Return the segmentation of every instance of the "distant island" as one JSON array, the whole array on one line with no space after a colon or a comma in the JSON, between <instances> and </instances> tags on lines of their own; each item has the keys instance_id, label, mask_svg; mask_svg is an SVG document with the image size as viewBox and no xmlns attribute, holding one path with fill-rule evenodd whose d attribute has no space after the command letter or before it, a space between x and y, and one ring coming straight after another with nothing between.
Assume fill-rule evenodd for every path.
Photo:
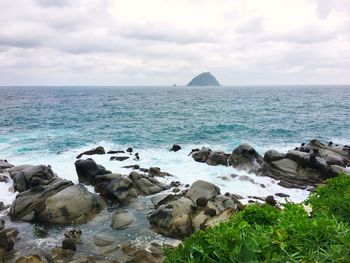
<instances>
[{"instance_id":1,"label":"distant island","mask_svg":"<svg viewBox=\"0 0 350 263\"><path fill-rule=\"evenodd\" d=\"M220 86L220 84L214 76L209 72L205 72L203 73L202 73L193 78L187 85L188 86Z\"/></svg>"}]
</instances>

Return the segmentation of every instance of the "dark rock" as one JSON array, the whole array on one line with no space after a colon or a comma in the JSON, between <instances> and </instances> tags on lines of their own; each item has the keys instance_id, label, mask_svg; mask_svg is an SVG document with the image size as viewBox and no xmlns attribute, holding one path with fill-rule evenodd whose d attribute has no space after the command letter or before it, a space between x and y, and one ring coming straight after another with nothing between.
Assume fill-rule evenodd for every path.
<instances>
[{"instance_id":1,"label":"dark rock","mask_svg":"<svg viewBox=\"0 0 350 263\"><path fill-rule=\"evenodd\" d=\"M76 251L76 244L75 240L69 238L65 238L62 242L62 249L73 250L71 251Z\"/></svg>"},{"instance_id":2,"label":"dark rock","mask_svg":"<svg viewBox=\"0 0 350 263\"><path fill-rule=\"evenodd\" d=\"M199 207L204 207L208 204L208 200L207 199L203 197L199 197L196 201L196 205Z\"/></svg>"},{"instance_id":3,"label":"dark rock","mask_svg":"<svg viewBox=\"0 0 350 263\"><path fill-rule=\"evenodd\" d=\"M177 152L177 151L181 150L181 146L176 144L174 144L170 150L171 151Z\"/></svg>"},{"instance_id":4,"label":"dark rock","mask_svg":"<svg viewBox=\"0 0 350 263\"><path fill-rule=\"evenodd\" d=\"M267 196L265 200L267 204L272 205L270 206L274 206L278 203L277 202L272 195L268 196Z\"/></svg>"},{"instance_id":5,"label":"dark rock","mask_svg":"<svg viewBox=\"0 0 350 263\"><path fill-rule=\"evenodd\" d=\"M96 154L101 155L105 154L105 151L103 147L101 146L99 146L95 148L84 152L79 154L76 158L78 159L82 157L84 155L94 155Z\"/></svg>"},{"instance_id":6,"label":"dark rock","mask_svg":"<svg viewBox=\"0 0 350 263\"><path fill-rule=\"evenodd\" d=\"M160 194L151 198L151 200L155 208L157 208L162 205L178 199L179 198L175 195L171 194Z\"/></svg>"},{"instance_id":7,"label":"dark rock","mask_svg":"<svg viewBox=\"0 0 350 263\"><path fill-rule=\"evenodd\" d=\"M112 151L108 151L107 154L116 154L125 153L125 151L119 150L115 150L117 151L110 150Z\"/></svg>"},{"instance_id":8,"label":"dark rock","mask_svg":"<svg viewBox=\"0 0 350 263\"><path fill-rule=\"evenodd\" d=\"M130 155L133 151L133 148L132 147L128 147L126 150L126 152L130 153Z\"/></svg>"},{"instance_id":9,"label":"dark rock","mask_svg":"<svg viewBox=\"0 0 350 263\"><path fill-rule=\"evenodd\" d=\"M203 73L202 73L193 78L187 85L188 86L220 86L220 84L213 75L209 72L205 72Z\"/></svg>"},{"instance_id":10,"label":"dark rock","mask_svg":"<svg viewBox=\"0 0 350 263\"><path fill-rule=\"evenodd\" d=\"M283 198L291 197L287 194L283 193L276 193L275 195L279 197L285 197Z\"/></svg>"},{"instance_id":11,"label":"dark rock","mask_svg":"<svg viewBox=\"0 0 350 263\"><path fill-rule=\"evenodd\" d=\"M129 166L124 166L121 168L126 168L131 169L129 168L136 170L140 169L140 166L138 165L127 165Z\"/></svg>"},{"instance_id":12,"label":"dark rock","mask_svg":"<svg viewBox=\"0 0 350 263\"><path fill-rule=\"evenodd\" d=\"M192 149L190 153L188 155L189 157L192 153L197 152L201 150L198 148L194 148L196 149Z\"/></svg>"},{"instance_id":13,"label":"dark rock","mask_svg":"<svg viewBox=\"0 0 350 263\"><path fill-rule=\"evenodd\" d=\"M140 160L139 153L135 153L134 156L135 156L134 159L135 160L137 161Z\"/></svg>"},{"instance_id":14,"label":"dark rock","mask_svg":"<svg viewBox=\"0 0 350 263\"><path fill-rule=\"evenodd\" d=\"M208 208L208 207L204 210L204 214L209 216L212 217L216 216L217 213L215 209L211 208Z\"/></svg>"},{"instance_id":15,"label":"dark rock","mask_svg":"<svg viewBox=\"0 0 350 263\"><path fill-rule=\"evenodd\" d=\"M125 156L112 156L111 158L110 156L110 161L123 161L128 159L131 157Z\"/></svg>"},{"instance_id":16,"label":"dark rock","mask_svg":"<svg viewBox=\"0 0 350 263\"><path fill-rule=\"evenodd\" d=\"M81 239L82 231L79 229L73 229L66 231L64 234L64 235L66 238L74 240L77 244L81 244L83 243Z\"/></svg>"},{"instance_id":17,"label":"dark rock","mask_svg":"<svg viewBox=\"0 0 350 263\"><path fill-rule=\"evenodd\" d=\"M96 164L94 160L93 160L89 158L85 160L77 160L75 163L76 170L78 177L80 183L83 183L89 185L95 185L95 177L99 175L111 174L111 171L106 170L103 166Z\"/></svg>"},{"instance_id":18,"label":"dark rock","mask_svg":"<svg viewBox=\"0 0 350 263\"><path fill-rule=\"evenodd\" d=\"M257 153L255 149L248 144L242 144L233 150L233 151L229 159L231 165L235 168L241 169L244 170L258 174L262 172L263 169L264 171L264 161L262 157Z\"/></svg>"}]
</instances>

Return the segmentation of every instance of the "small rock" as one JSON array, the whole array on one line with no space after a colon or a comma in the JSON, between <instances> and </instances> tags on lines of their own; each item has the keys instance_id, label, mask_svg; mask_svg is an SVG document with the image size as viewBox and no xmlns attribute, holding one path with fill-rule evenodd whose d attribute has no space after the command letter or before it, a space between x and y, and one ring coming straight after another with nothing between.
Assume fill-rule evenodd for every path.
<instances>
[{"instance_id":1,"label":"small rock","mask_svg":"<svg viewBox=\"0 0 350 263\"><path fill-rule=\"evenodd\" d=\"M267 196L265 200L266 203L272 206L274 206L278 203L277 202L272 195L268 196Z\"/></svg>"},{"instance_id":2,"label":"small rock","mask_svg":"<svg viewBox=\"0 0 350 263\"><path fill-rule=\"evenodd\" d=\"M174 189L173 187L173 192L176 193L180 191L181 190L177 187L175 187Z\"/></svg>"},{"instance_id":3,"label":"small rock","mask_svg":"<svg viewBox=\"0 0 350 263\"><path fill-rule=\"evenodd\" d=\"M69 230L64 233L64 236L67 238L72 239L78 244L82 244L82 242L81 238L82 232L80 229L71 229L73 230Z\"/></svg>"},{"instance_id":4,"label":"small rock","mask_svg":"<svg viewBox=\"0 0 350 263\"><path fill-rule=\"evenodd\" d=\"M176 144L174 144L170 150L171 151L177 152L177 151L181 150L181 146Z\"/></svg>"},{"instance_id":5,"label":"small rock","mask_svg":"<svg viewBox=\"0 0 350 263\"><path fill-rule=\"evenodd\" d=\"M76 242L73 240L75 239L67 238L63 240L62 243L62 248L64 249L68 249L74 251L76 251Z\"/></svg>"},{"instance_id":6,"label":"small rock","mask_svg":"<svg viewBox=\"0 0 350 263\"><path fill-rule=\"evenodd\" d=\"M112 156L111 158L110 156L110 161L123 161L129 159L129 157L127 156Z\"/></svg>"},{"instance_id":7,"label":"small rock","mask_svg":"<svg viewBox=\"0 0 350 263\"><path fill-rule=\"evenodd\" d=\"M116 230L128 227L129 225L135 221L135 219L130 213L126 212L117 212L112 216L112 220L111 227Z\"/></svg>"},{"instance_id":8,"label":"small rock","mask_svg":"<svg viewBox=\"0 0 350 263\"><path fill-rule=\"evenodd\" d=\"M113 237L103 234L96 234L94 237L94 244L97 246L101 247L105 247L113 244L114 242L114 241Z\"/></svg>"},{"instance_id":9,"label":"small rock","mask_svg":"<svg viewBox=\"0 0 350 263\"><path fill-rule=\"evenodd\" d=\"M133 148L132 147L128 147L126 150L126 152L130 153L130 155L133 151Z\"/></svg>"},{"instance_id":10,"label":"small rock","mask_svg":"<svg viewBox=\"0 0 350 263\"><path fill-rule=\"evenodd\" d=\"M275 195L279 197L286 197L284 198L291 197L287 194L283 193L276 193Z\"/></svg>"},{"instance_id":11,"label":"small rock","mask_svg":"<svg viewBox=\"0 0 350 263\"><path fill-rule=\"evenodd\" d=\"M111 150L106 153L108 154L116 154L125 153L125 151L119 150L113 151L115 150Z\"/></svg>"}]
</instances>

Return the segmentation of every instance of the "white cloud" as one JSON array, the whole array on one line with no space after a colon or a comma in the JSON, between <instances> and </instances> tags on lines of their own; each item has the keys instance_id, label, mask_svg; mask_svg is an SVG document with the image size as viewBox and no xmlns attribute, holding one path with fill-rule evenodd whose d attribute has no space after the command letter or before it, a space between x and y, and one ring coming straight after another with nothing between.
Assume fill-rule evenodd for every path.
<instances>
[{"instance_id":1,"label":"white cloud","mask_svg":"<svg viewBox=\"0 0 350 263\"><path fill-rule=\"evenodd\" d=\"M237 1L223 0L179 0L175 1L157 0L140 1L134 0L17 0L19 1L0 1L0 85L59 85L82 84L119 85L182 84L186 84L193 75L202 71L212 71L223 84L315 83L350 83L349 60L350 48L350 7L349 0L326 1L322 0L295 0L291 1L269 0L241 0Z\"/></svg>"}]
</instances>

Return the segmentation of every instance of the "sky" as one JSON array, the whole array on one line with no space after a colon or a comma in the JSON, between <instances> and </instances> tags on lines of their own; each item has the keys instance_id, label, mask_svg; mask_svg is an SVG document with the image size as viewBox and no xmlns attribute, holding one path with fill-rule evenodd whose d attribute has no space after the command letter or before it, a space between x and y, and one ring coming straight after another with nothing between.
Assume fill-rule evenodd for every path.
<instances>
[{"instance_id":1,"label":"sky","mask_svg":"<svg viewBox=\"0 0 350 263\"><path fill-rule=\"evenodd\" d=\"M0 0L0 85L166 85L185 85L198 73L209 71L224 85L333 84L350 84L350 0L146 0Z\"/></svg>"}]
</instances>

